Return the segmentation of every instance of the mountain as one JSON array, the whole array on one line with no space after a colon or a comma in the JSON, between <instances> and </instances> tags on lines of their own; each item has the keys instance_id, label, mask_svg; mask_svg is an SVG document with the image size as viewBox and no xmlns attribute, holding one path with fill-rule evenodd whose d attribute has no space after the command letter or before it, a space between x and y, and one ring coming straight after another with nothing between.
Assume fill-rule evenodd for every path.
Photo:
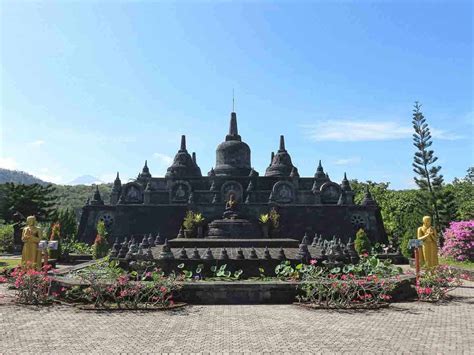
<instances>
[{"instance_id":1,"label":"mountain","mask_svg":"<svg viewBox=\"0 0 474 355\"><path fill-rule=\"evenodd\" d=\"M32 175L22 171L4 169L0 167L0 184L11 182L19 184L24 184L29 185L37 183L37 184L44 185L50 184Z\"/></svg>"},{"instance_id":2,"label":"mountain","mask_svg":"<svg viewBox=\"0 0 474 355\"><path fill-rule=\"evenodd\" d=\"M104 182L97 178L93 176L89 175L85 175L78 177L67 184L70 185L90 185L97 184L95 185L103 184Z\"/></svg>"}]
</instances>

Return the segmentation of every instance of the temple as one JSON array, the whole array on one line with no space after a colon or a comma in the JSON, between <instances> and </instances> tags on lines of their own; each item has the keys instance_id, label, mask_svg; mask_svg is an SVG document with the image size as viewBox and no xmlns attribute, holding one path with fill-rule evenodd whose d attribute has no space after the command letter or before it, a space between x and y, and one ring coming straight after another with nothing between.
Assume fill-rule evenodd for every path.
<instances>
[{"instance_id":1,"label":"temple","mask_svg":"<svg viewBox=\"0 0 474 355\"><path fill-rule=\"evenodd\" d=\"M95 239L97 221L104 221L112 238L122 239L159 233L165 239L171 240L177 237L180 232L186 212L190 210L201 213L205 219L201 238L257 239L263 237L258 221L259 216L275 209L280 215L279 225L268 238L290 238L300 240L306 235L318 235L328 239L335 236L345 242L353 237L359 228L364 228L372 242L387 242L379 207L368 190L361 204L354 204L354 194L345 173L340 183L331 181L319 160L313 177L301 177L286 148L284 136L280 136L278 150L272 154L269 165L262 176L252 167L250 147L244 142L239 134L236 113L232 111L228 133L216 149L216 165L203 177L195 153L189 154L186 142L186 136L182 135L180 147L164 177L152 177L146 161L136 180L122 184L118 173L113 185L109 203L103 202L98 187L83 208L79 230L79 240L91 243ZM229 219L224 216L230 198L238 208L236 214Z\"/></svg>"}]
</instances>

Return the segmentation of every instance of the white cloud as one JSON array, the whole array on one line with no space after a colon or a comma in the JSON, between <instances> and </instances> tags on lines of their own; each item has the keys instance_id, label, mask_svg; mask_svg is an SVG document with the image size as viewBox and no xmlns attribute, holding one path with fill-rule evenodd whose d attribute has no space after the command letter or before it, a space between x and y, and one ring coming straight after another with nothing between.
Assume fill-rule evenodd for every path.
<instances>
[{"instance_id":1,"label":"white cloud","mask_svg":"<svg viewBox=\"0 0 474 355\"><path fill-rule=\"evenodd\" d=\"M40 146L44 144L46 142L43 140L38 140L31 142L30 145L39 147Z\"/></svg>"},{"instance_id":2,"label":"white cloud","mask_svg":"<svg viewBox=\"0 0 474 355\"><path fill-rule=\"evenodd\" d=\"M401 139L408 139L412 137L413 129L411 126L404 126L394 121L366 121L344 120L333 120L329 121L322 121L314 124L304 125L300 126L305 130L305 134L312 140L317 141L331 141L346 142L369 141L394 140ZM431 128L432 135L434 138L450 140L459 139L463 137L439 129Z\"/></svg>"},{"instance_id":3,"label":"white cloud","mask_svg":"<svg viewBox=\"0 0 474 355\"><path fill-rule=\"evenodd\" d=\"M158 159L162 164L170 165L173 161L173 157L167 155L162 153L155 153L154 152L153 157Z\"/></svg>"},{"instance_id":4,"label":"white cloud","mask_svg":"<svg viewBox=\"0 0 474 355\"><path fill-rule=\"evenodd\" d=\"M433 138L435 138L445 140L456 140L461 139L464 137L463 136L448 132L441 130L439 130L435 128L431 128L430 131Z\"/></svg>"},{"instance_id":5,"label":"white cloud","mask_svg":"<svg viewBox=\"0 0 474 355\"><path fill-rule=\"evenodd\" d=\"M10 157L6 157L4 158L0 157L0 168L9 169L9 170L13 170L17 169L17 163L14 159Z\"/></svg>"},{"instance_id":6,"label":"white cloud","mask_svg":"<svg viewBox=\"0 0 474 355\"><path fill-rule=\"evenodd\" d=\"M350 165L358 163L361 161L361 157L352 157L348 158L338 159L333 163L336 165Z\"/></svg>"}]
</instances>

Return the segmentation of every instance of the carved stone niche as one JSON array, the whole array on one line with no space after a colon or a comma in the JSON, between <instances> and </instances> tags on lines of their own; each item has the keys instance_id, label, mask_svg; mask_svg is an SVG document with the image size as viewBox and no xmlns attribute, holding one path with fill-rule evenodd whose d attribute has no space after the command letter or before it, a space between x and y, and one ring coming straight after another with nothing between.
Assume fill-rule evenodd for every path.
<instances>
[{"instance_id":1,"label":"carved stone niche","mask_svg":"<svg viewBox=\"0 0 474 355\"><path fill-rule=\"evenodd\" d=\"M191 186L188 181L181 180L177 180L171 185L170 192L170 201L174 203L187 203L191 189L192 191Z\"/></svg>"},{"instance_id":2,"label":"carved stone niche","mask_svg":"<svg viewBox=\"0 0 474 355\"><path fill-rule=\"evenodd\" d=\"M121 202L131 204L139 204L143 203L143 195L142 186L137 183L134 182L126 184L122 192Z\"/></svg>"},{"instance_id":3,"label":"carved stone niche","mask_svg":"<svg viewBox=\"0 0 474 355\"><path fill-rule=\"evenodd\" d=\"M242 203L243 189L242 185L239 182L235 181L227 181L222 185L221 189L221 193L222 201L228 201L229 199L230 194L233 193L236 201L239 203Z\"/></svg>"},{"instance_id":4,"label":"carved stone niche","mask_svg":"<svg viewBox=\"0 0 474 355\"><path fill-rule=\"evenodd\" d=\"M320 197L321 195L321 202L324 204L337 204L338 201L342 190L338 183L332 182L327 182L322 185L320 189L321 192Z\"/></svg>"},{"instance_id":5,"label":"carved stone niche","mask_svg":"<svg viewBox=\"0 0 474 355\"><path fill-rule=\"evenodd\" d=\"M293 203L296 199L295 187L294 186L291 182L285 181L280 181L276 183L275 183L272 189L272 201L279 203Z\"/></svg>"}]
</instances>

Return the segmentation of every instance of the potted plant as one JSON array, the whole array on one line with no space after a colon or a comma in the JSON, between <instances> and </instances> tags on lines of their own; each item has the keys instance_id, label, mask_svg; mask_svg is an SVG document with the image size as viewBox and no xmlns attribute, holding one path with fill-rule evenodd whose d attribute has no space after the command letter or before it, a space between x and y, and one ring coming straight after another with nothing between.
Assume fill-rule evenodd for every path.
<instances>
[{"instance_id":1,"label":"potted plant","mask_svg":"<svg viewBox=\"0 0 474 355\"><path fill-rule=\"evenodd\" d=\"M262 228L263 237L266 238L270 237L269 236L270 218L269 214L261 214L259 217L259 223L261 224Z\"/></svg>"},{"instance_id":2,"label":"potted plant","mask_svg":"<svg viewBox=\"0 0 474 355\"><path fill-rule=\"evenodd\" d=\"M275 208L272 208L269 214L270 226L270 232L271 236L275 238L278 237L279 233L279 225L280 215L276 210Z\"/></svg>"},{"instance_id":3,"label":"potted plant","mask_svg":"<svg viewBox=\"0 0 474 355\"><path fill-rule=\"evenodd\" d=\"M196 226L194 218L194 212L192 211L187 211L183 223L184 230L184 234L185 238L192 238L194 235Z\"/></svg>"},{"instance_id":4,"label":"potted plant","mask_svg":"<svg viewBox=\"0 0 474 355\"><path fill-rule=\"evenodd\" d=\"M197 237L199 238L203 238L203 227L205 220L205 219L201 213L195 213L194 216L194 222L197 228Z\"/></svg>"}]
</instances>

